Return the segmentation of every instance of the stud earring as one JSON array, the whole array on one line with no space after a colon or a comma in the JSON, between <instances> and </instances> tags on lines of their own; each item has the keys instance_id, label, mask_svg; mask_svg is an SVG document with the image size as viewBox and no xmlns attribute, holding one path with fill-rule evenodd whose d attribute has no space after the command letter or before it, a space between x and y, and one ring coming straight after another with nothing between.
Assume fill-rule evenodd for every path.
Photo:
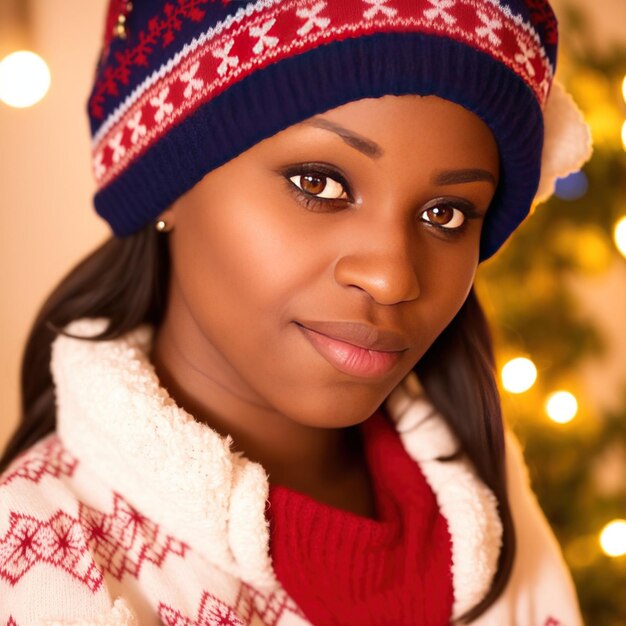
<instances>
[{"instance_id":1,"label":"stud earring","mask_svg":"<svg viewBox=\"0 0 626 626\"><path fill-rule=\"evenodd\" d=\"M163 233L164 232L168 232L170 229L165 219L159 219L155 224L155 229L159 232Z\"/></svg>"}]
</instances>

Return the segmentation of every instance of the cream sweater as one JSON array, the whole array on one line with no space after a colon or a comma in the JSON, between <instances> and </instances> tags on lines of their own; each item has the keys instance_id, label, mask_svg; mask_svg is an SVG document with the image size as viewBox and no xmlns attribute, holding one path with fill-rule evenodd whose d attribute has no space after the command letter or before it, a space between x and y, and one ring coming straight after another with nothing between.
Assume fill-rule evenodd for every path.
<instances>
[{"instance_id":1,"label":"cream sweater","mask_svg":"<svg viewBox=\"0 0 626 626\"><path fill-rule=\"evenodd\" d=\"M15 461L0 479L0 624L17 626L246 625L304 626L309 623L275 577L268 548L269 532L265 511L269 483L263 467L230 450L232 440L199 423L175 404L158 382L148 358L152 330L144 326L115 341L94 343L60 336L54 343L52 365L58 404L58 431L42 440ZM448 463L436 459L454 452L458 443L441 417L426 418L432 410L411 379L394 392L386 404L408 453L420 466L447 521L452 541L453 615L460 615L486 595L494 574L500 549L501 527L493 494L484 486L465 457ZM579 626L581 622L575 592L556 543L531 491L518 444L509 433L506 443L511 499L518 540L518 552L511 580L501 598L475 624L482 626ZM104 320L80 320L67 328L73 334L90 337L103 328Z\"/></svg>"}]
</instances>

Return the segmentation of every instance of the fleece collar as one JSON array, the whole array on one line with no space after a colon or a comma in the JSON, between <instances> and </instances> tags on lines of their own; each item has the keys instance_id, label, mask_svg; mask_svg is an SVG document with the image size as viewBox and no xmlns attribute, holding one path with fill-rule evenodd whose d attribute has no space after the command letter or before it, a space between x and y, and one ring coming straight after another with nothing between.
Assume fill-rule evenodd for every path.
<instances>
[{"instance_id":1,"label":"fleece collar","mask_svg":"<svg viewBox=\"0 0 626 626\"><path fill-rule=\"evenodd\" d=\"M56 386L58 432L66 447L103 482L130 501L140 512L166 527L222 570L262 591L271 592L279 587L269 555L269 525L264 513L269 491L268 477L262 466L231 450L232 438L223 436L195 419L176 404L159 383L149 357L153 329L145 325L114 341L87 341L61 335L53 344L52 371ZM458 443L443 419L434 413L413 376L395 390L386 403L407 452L418 462L437 499L451 533L454 600L453 615L458 616L481 600L489 589L497 565L502 533L495 497L479 479L466 458L443 462L436 460L457 451ZM98 335L106 326L105 319L74 321L65 331L80 338Z\"/></svg>"}]
</instances>

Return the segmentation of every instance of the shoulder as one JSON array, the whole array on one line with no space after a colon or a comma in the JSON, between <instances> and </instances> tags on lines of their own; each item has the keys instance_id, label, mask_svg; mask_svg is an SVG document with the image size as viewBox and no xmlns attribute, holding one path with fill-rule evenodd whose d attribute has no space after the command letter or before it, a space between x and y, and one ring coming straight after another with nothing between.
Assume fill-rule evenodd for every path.
<instances>
[{"instance_id":1,"label":"shoulder","mask_svg":"<svg viewBox=\"0 0 626 626\"><path fill-rule=\"evenodd\" d=\"M163 525L143 514L122 494L112 489L91 470L87 462L75 457L55 433L39 442L15 460L0 478L0 624L51 626L155 626L178 616L181 604L223 607L222 596L232 605L240 585L224 574ZM199 586L211 588L198 600ZM180 585L181 576L185 576L185 586Z\"/></svg>"},{"instance_id":2,"label":"shoulder","mask_svg":"<svg viewBox=\"0 0 626 626\"><path fill-rule=\"evenodd\" d=\"M79 461L66 450L55 433L46 437L15 459L0 478L0 623L27 624L46 623L46 618L58 619L61 606L66 617L68 609L78 617L93 616L100 621L94 623L127 626L137 623L130 609L123 600L113 601L102 570L94 556L94 533L97 523L97 508L83 503L80 491L94 489L94 485L81 484L76 478Z\"/></svg>"},{"instance_id":3,"label":"shoulder","mask_svg":"<svg viewBox=\"0 0 626 626\"><path fill-rule=\"evenodd\" d=\"M454 615L460 615L475 605L489 589L497 567L502 529L495 497L478 476L468 458L458 454L459 442L443 418L435 409L419 387L419 382L409 378L390 395L387 405L408 453L417 461L436 496L441 511L448 523L452 544L452 569L455 598ZM582 622L574 587L557 542L531 489L527 470L520 445L513 433L508 431L506 435L506 466L508 493L517 539L516 555L511 576L503 593L487 611L472 622L473 626L581 626Z\"/></svg>"},{"instance_id":4,"label":"shoulder","mask_svg":"<svg viewBox=\"0 0 626 626\"><path fill-rule=\"evenodd\" d=\"M508 431L506 435L507 478L508 492L516 535L516 556L510 579L504 592L496 602L476 623L480 626L509 624L513 625L562 626L582 626L582 621L574 586L557 541L532 490L520 443L512 432Z\"/></svg>"},{"instance_id":5,"label":"shoulder","mask_svg":"<svg viewBox=\"0 0 626 626\"><path fill-rule=\"evenodd\" d=\"M63 446L56 434L51 434L40 441L16 458L0 477L0 518L4 524L9 520L17 521L28 516L38 519L61 509L69 512L75 507L76 499L67 480L74 476L78 462Z\"/></svg>"}]
</instances>

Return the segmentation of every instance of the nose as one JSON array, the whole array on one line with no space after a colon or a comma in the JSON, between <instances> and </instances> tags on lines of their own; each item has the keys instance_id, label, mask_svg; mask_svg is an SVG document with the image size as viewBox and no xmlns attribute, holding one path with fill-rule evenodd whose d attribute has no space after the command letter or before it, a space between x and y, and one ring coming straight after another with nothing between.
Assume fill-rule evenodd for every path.
<instances>
[{"instance_id":1,"label":"nose","mask_svg":"<svg viewBox=\"0 0 626 626\"><path fill-rule=\"evenodd\" d=\"M366 293L377 303L383 305L392 305L417 299L420 295L420 285L412 246L406 233L391 233L383 227L377 229L375 234L371 231L363 236L360 243L354 246L351 251L341 256L335 265L334 272L336 281L342 286L356 288Z\"/></svg>"}]
</instances>

